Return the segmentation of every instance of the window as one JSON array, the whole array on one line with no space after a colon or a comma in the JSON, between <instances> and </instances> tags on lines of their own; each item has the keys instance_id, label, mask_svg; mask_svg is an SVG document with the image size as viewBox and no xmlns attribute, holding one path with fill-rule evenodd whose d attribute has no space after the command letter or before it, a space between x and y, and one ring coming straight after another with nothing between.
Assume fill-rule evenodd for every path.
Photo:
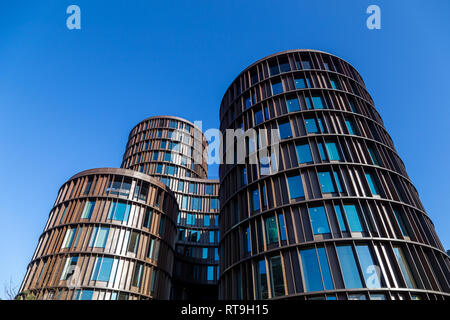
<instances>
[{"instance_id":1,"label":"window","mask_svg":"<svg viewBox=\"0 0 450 320\"><path fill-rule=\"evenodd\" d=\"M336 214L338 221L339 227L342 232L346 232L347 230L346 225L345 225L341 209L339 205L336 205L334 206Z\"/></svg>"},{"instance_id":2,"label":"window","mask_svg":"<svg viewBox=\"0 0 450 320\"><path fill-rule=\"evenodd\" d=\"M245 166L243 169L242 167L241 176L241 186L245 185L247 184L247 180L246 169Z\"/></svg>"},{"instance_id":3,"label":"window","mask_svg":"<svg viewBox=\"0 0 450 320\"><path fill-rule=\"evenodd\" d=\"M354 135L356 135L356 132L354 124L352 120L348 118L346 118L345 121L349 134Z\"/></svg>"},{"instance_id":4,"label":"window","mask_svg":"<svg viewBox=\"0 0 450 320\"><path fill-rule=\"evenodd\" d=\"M74 257L68 257L66 260L66 262L63 269L60 280L70 280L73 275L75 272L75 268L77 264L78 258L77 256L72 256Z\"/></svg>"},{"instance_id":5,"label":"window","mask_svg":"<svg viewBox=\"0 0 450 320\"><path fill-rule=\"evenodd\" d=\"M137 263L135 266L131 285L139 288L140 286L142 275L143 268L143 264L141 263Z\"/></svg>"},{"instance_id":6,"label":"window","mask_svg":"<svg viewBox=\"0 0 450 320\"><path fill-rule=\"evenodd\" d=\"M211 210L215 210L219 209L219 199L215 198L216 199L211 199L210 202L210 208Z\"/></svg>"},{"instance_id":7,"label":"window","mask_svg":"<svg viewBox=\"0 0 450 320\"><path fill-rule=\"evenodd\" d=\"M247 95L244 99L245 110L246 109L248 109L251 105L251 99L249 95Z\"/></svg>"},{"instance_id":8,"label":"window","mask_svg":"<svg viewBox=\"0 0 450 320\"><path fill-rule=\"evenodd\" d=\"M279 94L283 92L283 86L281 81L277 81L272 83L272 95L274 95Z\"/></svg>"},{"instance_id":9,"label":"window","mask_svg":"<svg viewBox=\"0 0 450 320\"><path fill-rule=\"evenodd\" d=\"M189 193L197 193L197 183L189 183Z\"/></svg>"},{"instance_id":10,"label":"window","mask_svg":"<svg viewBox=\"0 0 450 320\"><path fill-rule=\"evenodd\" d=\"M338 191L342 193L343 191L341 183L341 179L337 171L333 171L333 176L334 176Z\"/></svg>"},{"instance_id":11,"label":"window","mask_svg":"<svg viewBox=\"0 0 450 320\"><path fill-rule=\"evenodd\" d=\"M170 165L166 165L165 170L165 174L172 175L176 175L177 171L178 168L174 166Z\"/></svg>"},{"instance_id":12,"label":"window","mask_svg":"<svg viewBox=\"0 0 450 320\"><path fill-rule=\"evenodd\" d=\"M399 247L395 247L393 248L395 256L395 257L397 261L404 279L408 288L417 288L415 281L404 254L401 248Z\"/></svg>"},{"instance_id":13,"label":"window","mask_svg":"<svg viewBox=\"0 0 450 320\"><path fill-rule=\"evenodd\" d=\"M286 228L284 219L284 215L279 213L278 218L281 234L280 233L282 242L283 241L286 241Z\"/></svg>"},{"instance_id":14,"label":"window","mask_svg":"<svg viewBox=\"0 0 450 320\"><path fill-rule=\"evenodd\" d=\"M367 173L365 174L371 193L374 195L379 195L379 191L376 183L372 174L371 173Z\"/></svg>"},{"instance_id":15,"label":"window","mask_svg":"<svg viewBox=\"0 0 450 320\"><path fill-rule=\"evenodd\" d=\"M143 185L136 185L135 191L134 194L134 200L138 199L141 200L146 201L147 199L148 192L149 188L149 185L146 183L141 184Z\"/></svg>"},{"instance_id":16,"label":"window","mask_svg":"<svg viewBox=\"0 0 450 320\"><path fill-rule=\"evenodd\" d=\"M207 259L208 257L208 248L204 247L203 249L202 247L202 259Z\"/></svg>"},{"instance_id":17,"label":"window","mask_svg":"<svg viewBox=\"0 0 450 320\"><path fill-rule=\"evenodd\" d=\"M88 179L87 184L86 182L86 186L84 190L84 195L88 195L90 191L93 181L93 177L91 175Z\"/></svg>"},{"instance_id":18,"label":"window","mask_svg":"<svg viewBox=\"0 0 450 320\"><path fill-rule=\"evenodd\" d=\"M303 189L302 180L300 175L294 175L296 176L291 176L287 178L289 193L290 199L294 199L302 197L304 197L304 193Z\"/></svg>"},{"instance_id":19,"label":"window","mask_svg":"<svg viewBox=\"0 0 450 320\"><path fill-rule=\"evenodd\" d=\"M281 260L280 256L274 256L269 259L270 269L270 275L271 287L272 295L276 297L277 296L281 296L285 295L285 289L283 275Z\"/></svg>"},{"instance_id":20,"label":"window","mask_svg":"<svg viewBox=\"0 0 450 320\"><path fill-rule=\"evenodd\" d=\"M172 154L169 152L164 152L164 161L171 162L172 160Z\"/></svg>"},{"instance_id":21,"label":"window","mask_svg":"<svg viewBox=\"0 0 450 320\"><path fill-rule=\"evenodd\" d=\"M208 266L207 269L207 280L209 281L213 281L214 279L214 267L212 266Z\"/></svg>"},{"instance_id":22,"label":"window","mask_svg":"<svg viewBox=\"0 0 450 320\"><path fill-rule=\"evenodd\" d=\"M69 228L71 229L67 229L65 236L63 241L62 248L70 248L72 245L74 237L76 232L76 228Z\"/></svg>"},{"instance_id":23,"label":"window","mask_svg":"<svg viewBox=\"0 0 450 320\"><path fill-rule=\"evenodd\" d=\"M145 213L144 221L143 222L143 226L147 228L148 229L150 229L150 227L152 219L152 210L149 208L148 207Z\"/></svg>"},{"instance_id":24,"label":"window","mask_svg":"<svg viewBox=\"0 0 450 320\"><path fill-rule=\"evenodd\" d=\"M105 247L107 239L109 232L109 228L105 227L95 227L92 234L89 247L103 248Z\"/></svg>"},{"instance_id":25,"label":"window","mask_svg":"<svg viewBox=\"0 0 450 320\"><path fill-rule=\"evenodd\" d=\"M257 299L267 299L268 297L267 273L265 261L264 259L260 260L259 260L256 266L256 270L257 290Z\"/></svg>"},{"instance_id":26,"label":"window","mask_svg":"<svg viewBox=\"0 0 450 320\"><path fill-rule=\"evenodd\" d=\"M251 191L251 210L252 212L259 211L260 209L260 203L259 190L260 189L256 188Z\"/></svg>"},{"instance_id":27,"label":"window","mask_svg":"<svg viewBox=\"0 0 450 320\"><path fill-rule=\"evenodd\" d=\"M315 119L313 118L305 118L305 125L307 133L318 133L318 130Z\"/></svg>"},{"instance_id":28,"label":"window","mask_svg":"<svg viewBox=\"0 0 450 320\"><path fill-rule=\"evenodd\" d=\"M303 280L305 288L305 291L310 292L314 291L331 290L334 288L332 281L331 275L325 250L322 246L317 249L317 252L315 248L300 250L300 254L302 270Z\"/></svg>"},{"instance_id":29,"label":"window","mask_svg":"<svg viewBox=\"0 0 450 320\"><path fill-rule=\"evenodd\" d=\"M105 281L105 282L109 281L110 276L112 267L114 260L113 258L105 257L97 257L93 273L91 277L91 280L96 281Z\"/></svg>"},{"instance_id":30,"label":"window","mask_svg":"<svg viewBox=\"0 0 450 320\"><path fill-rule=\"evenodd\" d=\"M276 60L271 60L273 61L270 61L269 65L270 75L273 76L279 74L279 70L278 65Z\"/></svg>"},{"instance_id":31,"label":"window","mask_svg":"<svg viewBox=\"0 0 450 320\"><path fill-rule=\"evenodd\" d=\"M129 239L127 251L132 253L136 253L139 241L139 236L140 236L138 232L132 231L129 237Z\"/></svg>"},{"instance_id":32,"label":"window","mask_svg":"<svg viewBox=\"0 0 450 320\"><path fill-rule=\"evenodd\" d=\"M369 154L372 162L374 165L380 166L380 163L378 155L375 149L374 148L369 146L368 149Z\"/></svg>"},{"instance_id":33,"label":"window","mask_svg":"<svg viewBox=\"0 0 450 320\"><path fill-rule=\"evenodd\" d=\"M321 160L326 161L327 159L325 152L324 145L322 142L318 142L318 146L319 152L321 159Z\"/></svg>"},{"instance_id":34,"label":"window","mask_svg":"<svg viewBox=\"0 0 450 320\"><path fill-rule=\"evenodd\" d=\"M315 207L309 208L309 213L312 227L314 235L328 233L330 233L327 216L325 210L326 209L322 206L318 207Z\"/></svg>"},{"instance_id":35,"label":"window","mask_svg":"<svg viewBox=\"0 0 450 320\"><path fill-rule=\"evenodd\" d=\"M81 217L83 219L90 219L95 205L95 201L87 201L85 204Z\"/></svg>"},{"instance_id":36,"label":"window","mask_svg":"<svg viewBox=\"0 0 450 320\"><path fill-rule=\"evenodd\" d=\"M279 243L278 242L278 233L275 214L271 216L267 217L264 220L266 234L266 238L267 244Z\"/></svg>"},{"instance_id":37,"label":"window","mask_svg":"<svg viewBox=\"0 0 450 320\"><path fill-rule=\"evenodd\" d=\"M302 60L302 68L305 69L311 69L311 65L309 60Z\"/></svg>"},{"instance_id":38,"label":"window","mask_svg":"<svg viewBox=\"0 0 450 320\"><path fill-rule=\"evenodd\" d=\"M215 241L215 232L213 231L209 231L209 241L210 243L214 243Z\"/></svg>"},{"instance_id":39,"label":"window","mask_svg":"<svg viewBox=\"0 0 450 320\"><path fill-rule=\"evenodd\" d=\"M335 142L327 142L325 143L328 154L330 160L338 161L342 160L341 159L337 146Z\"/></svg>"},{"instance_id":40,"label":"window","mask_svg":"<svg viewBox=\"0 0 450 320\"><path fill-rule=\"evenodd\" d=\"M159 152L157 151L155 152L154 152L152 156L152 160L157 160L158 158Z\"/></svg>"},{"instance_id":41,"label":"window","mask_svg":"<svg viewBox=\"0 0 450 320\"><path fill-rule=\"evenodd\" d=\"M245 230L244 235L244 243L245 247L244 250L247 254L248 253L251 251L251 246L250 231L248 226Z\"/></svg>"},{"instance_id":42,"label":"window","mask_svg":"<svg viewBox=\"0 0 450 320\"><path fill-rule=\"evenodd\" d=\"M291 70L289 63L289 61L287 59L283 60L280 59L280 68L281 72L287 72Z\"/></svg>"},{"instance_id":43,"label":"window","mask_svg":"<svg viewBox=\"0 0 450 320\"><path fill-rule=\"evenodd\" d=\"M262 111L260 108L259 110L255 112L255 125L257 125L263 122L264 121Z\"/></svg>"},{"instance_id":44,"label":"window","mask_svg":"<svg viewBox=\"0 0 450 320\"><path fill-rule=\"evenodd\" d=\"M111 204L108 216L108 219L120 221L128 221L128 217L130 212L131 206L131 205L121 202L115 202Z\"/></svg>"},{"instance_id":45,"label":"window","mask_svg":"<svg viewBox=\"0 0 450 320\"><path fill-rule=\"evenodd\" d=\"M304 144L298 145L297 144L296 149L297 155L299 164L313 162L313 161L309 144L307 143Z\"/></svg>"},{"instance_id":46,"label":"window","mask_svg":"<svg viewBox=\"0 0 450 320\"><path fill-rule=\"evenodd\" d=\"M321 189L323 193L332 193L336 191L334 187L330 172L318 172L319 181L320 183Z\"/></svg>"},{"instance_id":47,"label":"window","mask_svg":"<svg viewBox=\"0 0 450 320\"><path fill-rule=\"evenodd\" d=\"M403 236L407 236L409 237L408 229L407 229L405 221L403 215L398 210L394 209L393 208L394 215Z\"/></svg>"},{"instance_id":48,"label":"window","mask_svg":"<svg viewBox=\"0 0 450 320\"><path fill-rule=\"evenodd\" d=\"M380 277L381 273L378 272L377 268L379 268L375 263L368 245L357 245L356 248L357 253L360 264L365 282L367 288L371 289L376 288L381 288L381 281Z\"/></svg>"},{"instance_id":49,"label":"window","mask_svg":"<svg viewBox=\"0 0 450 320\"><path fill-rule=\"evenodd\" d=\"M314 104L314 108L319 109L323 109L324 107L323 100L321 96L312 96L313 104Z\"/></svg>"},{"instance_id":50,"label":"window","mask_svg":"<svg viewBox=\"0 0 450 320\"><path fill-rule=\"evenodd\" d=\"M178 191L183 191L184 189L184 181L179 181L178 186Z\"/></svg>"},{"instance_id":51,"label":"window","mask_svg":"<svg viewBox=\"0 0 450 320\"><path fill-rule=\"evenodd\" d=\"M305 99L307 107L308 110L313 109L312 102L311 103L311 99L308 95ZM308 78L307 80L309 80ZM309 84L309 81L308 82Z\"/></svg>"},{"instance_id":52,"label":"window","mask_svg":"<svg viewBox=\"0 0 450 320\"><path fill-rule=\"evenodd\" d=\"M297 78L299 79L295 79L295 85L296 89L302 89L306 88L306 84L304 79L302 78Z\"/></svg>"},{"instance_id":53,"label":"window","mask_svg":"<svg viewBox=\"0 0 450 320\"><path fill-rule=\"evenodd\" d=\"M76 290L74 296L73 300L92 300L94 291L92 290Z\"/></svg>"},{"instance_id":54,"label":"window","mask_svg":"<svg viewBox=\"0 0 450 320\"><path fill-rule=\"evenodd\" d=\"M292 112L299 111L300 109L300 107L299 102L297 98L292 98L294 99L288 99L287 102L287 108L288 112Z\"/></svg>"},{"instance_id":55,"label":"window","mask_svg":"<svg viewBox=\"0 0 450 320\"><path fill-rule=\"evenodd\" d=\"M340 86L338 81L336 81L338 80L334 78L330 78L331 85L333 89L340 90Z\"/></svg>"},{"instance_id":56,"label":"window","mask_svg":"<svg viewBox=\"0 0 450 320\"><path fill-rule=\"evenodd\" d=\"M279 128L280 138L283 139L292 138L292 135L291 126L289 121L282 123L279 124Z\"/></svg>"},{"instance_id":57,"label":"window","mask_svg":"<svg viewBox=\"0 0 450 320\"><path fill-rule=\"evenodd\" d=\"M337 246L337 252L345 285L346 289L357 288L362 288L361 278L360 277L359 272L351 246Z\"/></svg>"},{"instance_id":58,"label":"window","mask_svg":"<svg viewBox=\"0 0 450 320\"><path fill-rule=\"evenodd\" d=\"M360 220L357 209L356 209L355 205L344 205L344 209L345 213L349 226L351 232L362 232L364 231L362 226Z\"/></svg>"}]
</instances>

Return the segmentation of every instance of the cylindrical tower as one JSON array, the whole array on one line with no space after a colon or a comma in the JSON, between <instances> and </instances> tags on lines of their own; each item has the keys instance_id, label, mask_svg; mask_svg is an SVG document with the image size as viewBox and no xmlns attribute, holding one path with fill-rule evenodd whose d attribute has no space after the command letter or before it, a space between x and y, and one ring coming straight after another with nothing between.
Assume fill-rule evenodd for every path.
<instances>
[{"instance_id":1,"label":"cylindrical tower","mask_svg":"<svg viewBox=\"0 0 450 320\"><path fill-rule=\"evenodd\" d=\"M172 191L160 181L143 174L131 170L110 168L101 168L84 171L72 177L60 188L57 198L35 252L20 289L19 297L33 295L38 299L106 300L169 299L174 258L174 242L176 234L177 202Z\"/></svg>"},{"instance_id":2,"label":"cylindrical tower","mask_svg":"<svg viewBox=\"0 0 450 320\"><path fill-rule=\"evenodd\" d=\"M158 179L168 186L175 194L180 209L177 220L178 234L176 242L175 264L173 272L173 278L172 299L217 299L218 261L218 212L219 208L218 195L218 180L207 180L207 142L201 130L192 123L181 118L169 116L156 116L144 120L132 129L123 158L122 167L142 172Z\"/></svg>"},{"instance_id":3,"label":"cylindrical tower","mask_svg":"<svg viewBox=\"0 0 450 320\"><path fill-rule=\"evenodd\" d=\"M417 192L409 178L360 75L350 64L331 54L313 50L291 50L263 58L244 70L233 82L224 95L220 109L220 127L227 152L238 151L237 140L227 144L227 129L243 129L245 133L245 164L232 163L220 165L220 264L219 297L226 299L273 299L286 298L311 299L448 299L450 295L450 262L436 233L432 222L422 206ZM279 146L279 153L275 147L263 156L257 151L262 145L262 141L271 141L270 147ZM256 129L256 138L246 134L249 129ZM248 160L254 156L259 160L254 165Z\"/></svg>"}]
</instances>

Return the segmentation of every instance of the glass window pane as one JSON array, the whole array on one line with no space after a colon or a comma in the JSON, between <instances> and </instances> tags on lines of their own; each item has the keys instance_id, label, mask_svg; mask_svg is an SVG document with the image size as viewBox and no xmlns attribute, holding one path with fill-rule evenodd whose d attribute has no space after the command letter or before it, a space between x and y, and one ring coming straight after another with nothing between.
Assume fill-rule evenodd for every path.
<instances>
[{"instance_id":1,"label":"glass window pane","mask_svg":"<svg viewBox=\"0 0 450 320\"><path fill-rule=\"evenodd\" d=\"M317 234L330 233L327 216L324 207L320 206L321 207L315 207L309 208L309 213L313 231L314 234Z\"/></svg>"},{"instance_id":2,"label":"glass window pane","mask_svg":"<svg viewBox=\"0 0 450 320\"><path fill-rule=\"evenodd\" d=\"M324 284L325 290L330 290L334 289L334 285L333 284L330 270L326 253L324 248L322 247L317 248L317 249L320 265Z\"/></svg>"},{"instance_id":3,"label":"glass window pane","mask_svg":"<svg viewBox=\"0 0 450 320\"><path fill-rule=\"evenodd\" d=\"M343 192L342 186L341 184L341 180L339 174L335 171L333 171L333 173L335 180L338 190L338 192Z\"/></svg>"},{"instance_id":4,"label":"glass window pane","mask_svg":"<svg viewBox=\"0 0 450 320\"><path fill-rule=\"evenodd\" d=\"M274 82L272 85L272 94L275 95L283 92L283 86L281 81L277 81L279 82Z\"/></svg>"},{"instance_id":5,"label":"glass window pane","mask_svg":"<svg viewBox=\"0 0 450 320\"><path fill-rule=\"evenodd\" d=\"M109 228L105 227L101 227L98 232L97 238L95 242L95 247L104 248L106 244L107 239L109 232Z\"/></svg>"},{"instance_id":6,"label":"glass window pane","mask_svg":"<svg viewBox=\"0 0 450 320\"><path fill-rule=\"evenodd\" d=\"M362 288L362 284L354 255L351 246L337 246L337 251L340 263L346 289L357 288Z\"/></svg>"},{"instance_id":7,"label":"glass window pane","mask_svg":"<svg viewBox=\"0 0 450 320\"><path fill-rule=\"evenodd\" d=\"M272 215L272 216L265 218L265 227L267 244L278 243L278 233L275 215Z\"/></svg>"},{"instance_id":8,"label":"glass window pane","mask_svg":"<svg viewBox=\"0 0 450 320\"><path fill-rule=\"evenodd\" d=\"M340 229L340 230L344 232L347 231L344 221L340 206L338 205L336 205L334 206L338 221Z\"/></svg>"},{"instance_id":9,"label":"glass window pane","mask_svg":"<svg viewBox=\"0 0 450 320\"><path fill-rule=\"evenodd\" d=\"M283 296L285 293L285 289L283 275L281 260L280 256L274 256L269 259L271 271L270 277L271 279L271 287L273 296Z\"/></svg>"},{"instance_id":10,"label":"glass window pane","mask_svg":"<svg viewBox=\"0 0 450 320\"><path fill-rule=\"evenodd\" d=\"M400 212L395 209L393 209L394 215L399 226L401 230L403 236L409 236L408 230L407 228L402 214L400 214Z\"/></svg>"},{"instance_id":11,"label":"glass window pane","mask_svg":"<svg viewBox=\"0 0 450 320\"><path fill-rule=\"evenodd\" d=\"M298 176L291 176L287 178L288 183L289 195L291 199L295 199L300 197L304 197L304 194L302 182L300 175L296 175Z\"/></svg>"},{"instance_id":12,"label":"glass window pane","mask_svg":"<svg viewBox=\"0 0 450 320\"><path fill-rule=\"evenodd\" d=\"M291 138L292 136L291 126L289 121L282 123L279 124L279 128L280 138L283 139Z\"/></svg>"},{"instance_id":13,"label":"glass window pane","mask_svg":"<svg viewBox=\"0 0 450 320\"><path fill-rule=\"evenodd\" d=\"M345 121L347 128L349 132L349 134L353 135L357 134L355 132L354 126L352 120L348 119L345 119Z\"/></svg>"},{"instance_id":14,"label":"glass window pane","mask_svg":"<svg viewBox=\"0 0 450 320\"><path fill-rule=\"evenodd\" d=\"M326 147L329 157L330 160L340 161L341 160L340 155L335 142L326 142Z\"/></svg>"},{"instance_id":15,"label":"glass window pane","mask_svg":"<svg viewBox=\"0 0 450 320\"><path fill-rule=\"evenodd\" d=\"M319 109L323 109L324 107L323 101L321 96L312 96L313 104L314 104L314 108Z\"/></svg>"},{"instance_id":16,"label":"glass window pane","mask_svg":"<svg viewBox=\"0 0 450 320\"><path fill-rule=\"evenodd\" d=\"M323 290L323 285L321 277L319 265L317 257L316 250L314 249L307 249L305 250L300 250L300 254L302 269L303 280L304 280L305 291L309 292L314 291L319 291Z\"/></svg>"},{"instance_id":17,"label":"glass window pane","mask_svg":"<svg viewBox=\"0 0 450 320\"><path fill-rule=\"evenodd\" d=\"M318 172L318 175L321 188L323 193L330 193L335 192L335 190L331 176L330 172Z\"/></svg>"},{"instance_id":18,"label":"glass window pane","mask_svg":"<svg viewBox=\"0 0 450 320\"><path fill-rule=\"evenodd\" d=\"M302 78L297 78L299 79L295 79L295 85L296 89L302 89L306 88L306 84L304 79Z\"/></svg>"},{"instance_id":19,"label":"glass window pane","mask_svg":"<svg viewBox=\"0 0 450 320\"><path fill-rule=\"evenodd\" d=\"M292 98L294 99L288 99L287 102L287 108L288 112L300 111L300 106L297 98Z\"/></svg>"},{"instance_id":20,"label":"glass window pane","mask_svg":"<svg viewBox=\"0 0 450 320\"><path fill-rule=\"evenodd\" d=\"M350 231L355 232L360 232L364 231L362 226L360 220L357 209L354 205L344 205L344 209L347 219L350 229Z\"/></svg>"},{"instance_id":21,"label":"glass window pane","mask_svg":"<svg viewBox=\"0 0 450 320\"><path fill-rule=\"evenodd\" d=\"M379 195L379 192L376 183L375 183L373 175L370 173L366 173L365 175L368 183L369 185L370 190L373 195Z\"/></svg>"},{"instance_id":22,"label":"glass window pane","mask_svg":"<svg viewBox=\"0 0 450 320\"><path fill-rule=\"evenodd\" d=\"M297 145L296 148L297 155L299 164L304 163L308 163L313 161L309 144L303 144L301 145Z\"/></svg>"},{"instance_id":23,"label":"glass window pane","mask_svg":"<svg viewBox=\"0 0 450 320\"><path fill-rule=\"evenodd\" d=\"M279 223L281 234L281 240L284 241L286 240L286 229L285 225L284 216L283 214L279 214L278 217Z\"/></svg>"},{"instance_id":24,"label":"glass window pane","mask_svg":"<svg viewBox=\"0 0 450 320\"><path fill-rule=\"evenodd\" d=\"M325 152L324 147L322 142L318 142L318 146L319 152L321 159L321 160L326 161L327 159Z\"/></svg>"},{"instance_id":25,"label":"glass window pane","mask_svg":"<svg viewBox=\"0 0 450 320\"><path fill-rule=\"evenodd\" d=\"M381 288L380 270L379 266L375 264L372 255L368 246L366 245L356 245L356 249L358 256L364 279L366 284L366 287L370 289L377 288Z\"/></svg>"},{"instance_id":26,"label":"glass window pane","mask_svg":"<svg viewBox=\"0 0 450 320\"><path fill-rule=\"evenodd\" d=\"M416 285L415 281L406 259L402 250L400 247L394 247L394 253L404 279L406 283L408 288L417 288Z\"/></svg>"},{"instance_id":27,"label":"glass window pane","mask_svg":"<svg viewBox=\"0 0 450 320\"><path fill-rule=\"evenodd\" d=\"M257 188L252 191L251 192L251 196L252 212L259 211L260 209L260 204L259 189Z\"/></svg>"},{"instance_id":28,"label":"glass window pane","mask_svg":"<svg viewBox=\"0 0 450 320\"><path fill-rule=\"evenodd\" d=\"M318 131L318 130L315 119L313 118L306 118L305 120L305 124L307 133L317 133Z\"/></svg>"},{"instance_id":29,"label":"glass window pane","mask_svg":"<svg viewBox=\"0 0 450 320\"><path fill-rule=\"evenodd\" d=\"M267 273L265 261L263 258L262 260L258 261L256 267L257 276L256 274L257 282L257 298L260 299L267 299L268 297Z\"/></svg>"}]
</instances>

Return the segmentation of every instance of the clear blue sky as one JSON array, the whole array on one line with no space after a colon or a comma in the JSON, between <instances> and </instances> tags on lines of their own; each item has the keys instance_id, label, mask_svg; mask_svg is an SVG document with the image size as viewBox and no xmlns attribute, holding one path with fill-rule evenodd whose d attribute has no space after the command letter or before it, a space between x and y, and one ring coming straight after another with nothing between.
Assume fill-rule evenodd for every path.
<instances>
[{"instance_id":1,"label":"clear blue sky","mask_svg":"<svg viewBox=\"0 0 450 320\"><path fill-rule=\"evenodd\" d=\"M122 1L64 0L42 1L3 0L0 4L0 137L1 141L0 178L2 185L0 196L1 231L0 236L0 290L11 277L18 286L21 281L61 184L75 173L90 168L120 165L128 134L133 126L146 117L161 114L170 114L204 122L204 128L218 127L218 109L223 93L237 74L254 61L275 52L297 48L307 48L328 51L346 59L359 70L391 135L398 150L445 247L450 249L449 219L450 171L448 167L450 155L450 94L448 79L450 72L449 1L349 1L277 1L273 0L239 1ZM79 32L66 29L66 7L74 3L81 7L82 28ZM371 4L379 4L382 14L382 29L371 31L366 28L366 8ZM217 168L211 168L211 178L217 177Z\"/></svg>"}]
</instances>

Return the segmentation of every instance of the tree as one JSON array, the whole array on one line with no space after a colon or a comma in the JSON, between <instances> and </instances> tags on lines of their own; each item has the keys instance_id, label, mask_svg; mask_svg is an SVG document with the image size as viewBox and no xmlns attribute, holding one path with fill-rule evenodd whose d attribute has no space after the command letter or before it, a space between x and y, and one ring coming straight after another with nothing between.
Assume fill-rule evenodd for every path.
<instances>
[{"instance_id":1,"label":"tree","mask_svg":"<svg viewBox=\"0 0 450 320\"><path fill-rule=\"evenodd\" d=\"M14 283L11 276L9 283L5 281L4 286L4 293L7 300L14 300L16 297L18 292L17 291L17 287Z\"/></svg>"}]
</instances>

